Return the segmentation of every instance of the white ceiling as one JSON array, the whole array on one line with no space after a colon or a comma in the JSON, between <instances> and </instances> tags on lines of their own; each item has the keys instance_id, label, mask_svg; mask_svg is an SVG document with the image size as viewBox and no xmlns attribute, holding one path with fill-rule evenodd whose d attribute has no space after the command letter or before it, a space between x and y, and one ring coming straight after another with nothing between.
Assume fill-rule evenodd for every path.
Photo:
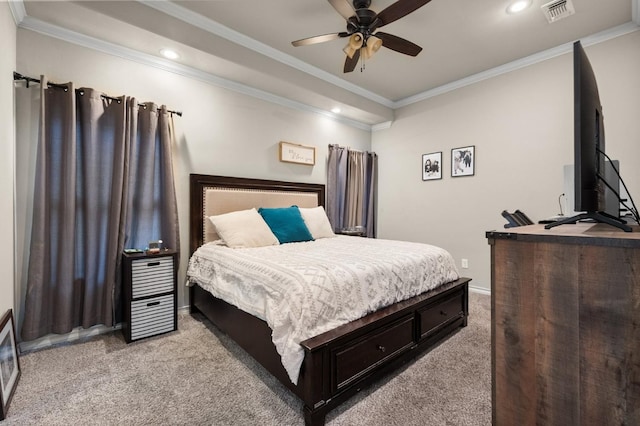
<instances>
[{"instance_id":1,"label":"white ceiling","mask_svg":"<svg viewBox=\"0 0 640 426\"><path fill-rule=\"evenodd\" d=\"M262 98L318 112L328 111L334 106L341 106L343 119L367 127L393 121L393 109L468 83L567 52L572 42L581 38L586 45L637 30L639 0L572 0L576 13L549 25L540 7L550 0L533 0L531 7L517 15L508 15L506 9L510 0L434 0L407 16L384 27L384 31L409 40L424 48L417 57L411 57L383 48L360 69L348 74L343 73L345 39L294 48L290 41L345 30L345 21L326 0L103 1L25 1L20 17L20 2L14 2L12 10L17 9L19 26L123 56L138 56L161 66ZM182 55L173 65L157 58L162 47L172 47ZM370 8L378 12L394 2L390 0L373 0Z\"/></svg>"}]
</instances>

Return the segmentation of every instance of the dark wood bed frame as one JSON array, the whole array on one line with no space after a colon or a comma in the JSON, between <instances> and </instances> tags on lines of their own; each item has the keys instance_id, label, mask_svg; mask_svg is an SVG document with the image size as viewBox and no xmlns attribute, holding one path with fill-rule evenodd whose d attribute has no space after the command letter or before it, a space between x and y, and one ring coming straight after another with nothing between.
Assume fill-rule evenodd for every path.
<instances>
[{"instance_id":1,"label":"dark wood bed frame","mask_svg":"<svg viewBox=\"0 0 640 426\"><path fill-rule=\"evenodd\" d=\"M364 387L430 349L443 340L467 325L468 309L468 278L461 278L431 291L397 303L370 314L362 318L301 342L305 356L297 386L291 382L283 366L271 338L271 330L265 322L215 297L197 285L190 286L190 312L202 314L239 345L283 384L303 401L305 425L324 425L326 413L352 396ZM217 187L317 193L319 205L325 206L325 185L191 174L190 179L190 254L203 244L203 195L206 188Z\"/></svg>"}]
</instances>

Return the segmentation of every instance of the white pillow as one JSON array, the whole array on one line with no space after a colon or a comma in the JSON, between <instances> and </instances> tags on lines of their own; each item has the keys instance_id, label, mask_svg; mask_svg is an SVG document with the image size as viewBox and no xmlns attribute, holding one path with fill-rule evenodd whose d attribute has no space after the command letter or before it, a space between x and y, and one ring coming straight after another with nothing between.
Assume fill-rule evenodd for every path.
<instances>
[{"instance_id":1,"label":"white pillow","mask_svg":"<svg viewBox=\"0 0 640 426\"><path fill-rule=\"evenodd\" d=\"M307 227L312 235L314 239L333 237L335 236L325 211L322 205L314 208L298 208L301 214Z\"/></svg>"},{"instance_id":2,"label":"white pillow","mask_svg":"<svg viewBox=\"0 0 640 426\"><path fill-rule=\"evenodd\" d=\"M254 209L233 212L209 217L209 219L213 224L218 234L224 241L228 247L235 248L259 247L279 244L278 240L260 214Z\"/></svg>"}]
</instances>

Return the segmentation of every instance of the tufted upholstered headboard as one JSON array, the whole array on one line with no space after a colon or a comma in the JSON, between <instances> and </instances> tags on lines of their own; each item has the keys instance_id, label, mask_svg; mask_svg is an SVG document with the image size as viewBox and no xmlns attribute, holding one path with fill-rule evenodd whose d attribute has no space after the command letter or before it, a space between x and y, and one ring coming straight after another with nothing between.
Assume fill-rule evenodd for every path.
<instances>
[{"instance_id":1,"label":"tufted upholstered headboard","mask_svg":"<svg viewBox=\"0 0 640 426\"><path fill-rule=\"evenodd\" d=\"M325 186L321 184L298 183L257 179L191 174L190 179L190 253L194 252L203 243L218 239L211 222L207 218L212 215L217 215L234 211L263 207L287 207L293 205L301 207L325 206Z\"/></svg>"}]
</instances>

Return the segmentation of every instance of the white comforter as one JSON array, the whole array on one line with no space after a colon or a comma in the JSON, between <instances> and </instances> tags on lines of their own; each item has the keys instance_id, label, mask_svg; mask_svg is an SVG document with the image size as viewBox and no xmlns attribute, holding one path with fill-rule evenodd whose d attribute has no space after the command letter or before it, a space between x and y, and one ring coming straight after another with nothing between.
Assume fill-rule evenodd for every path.
<instances>
[{"instance_id":1,"label":"white comforter","mask_svg":"<svg viewBox=\"0 0 640 426\"><path fill-rule=\"evenodd\" d=\"M273 341L292 382L296 384L304 355L300 342L396 302L424 292L459 278L452 256L445 249L425 244L345 236L338 236L309 242L293 243L257 248L231 249L218 243L208 243L199 248L190 259L187 275L190 284L196 283L216 296L255 316L265 320L272 330Z\"/></svg>"}]
</instances>

